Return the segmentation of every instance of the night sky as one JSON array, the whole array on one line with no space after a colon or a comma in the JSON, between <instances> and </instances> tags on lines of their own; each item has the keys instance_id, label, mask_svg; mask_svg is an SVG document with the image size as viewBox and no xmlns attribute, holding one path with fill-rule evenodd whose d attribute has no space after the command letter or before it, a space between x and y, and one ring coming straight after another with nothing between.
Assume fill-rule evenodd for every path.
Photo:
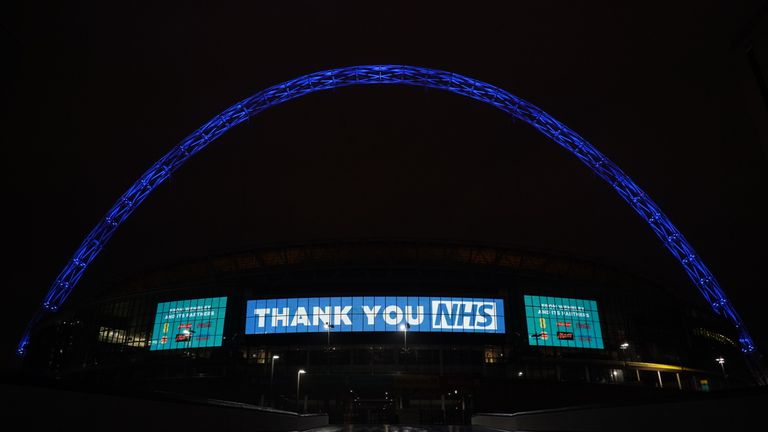
<instances>
[{"instance_id":1,"label":"night sky","mask_svg":"<svg viewBox=\"0 0 768 432\"><path fill-rule=\"evenodd\" d=\"M191 132L228 106L270 85L319 70L361 64L408 64L452 71L494 84L535 104L586 138L630 175L659 204L704 259L743 316L761 348L768 351L768 328L764 320L768 187L768 111L745 52L752 43L765 72L768 68L768 21L758 13L762 2L696 2L630 5L586 2L539 2L500 9L476 3L427 5L359 2L272 2L294 6L195 4L176 2L75 4L70 2L3 4L1 15L4 60L3 115L4 274L3 353L12 352L25 324L62 267L107 209L149 166ZM487 105L445 92L410 87L358 86L310 95L271 109L223 136L184 166L143 204L117 233L80 282L80 296L97 296L99 287L140 272L180 262L267 245L339 239L396 238L492 243L556 252L605 263L651 279L688 299L698 295L681 268L632 208L578 160L529 126Z\"/></svg>"}]
</instances>

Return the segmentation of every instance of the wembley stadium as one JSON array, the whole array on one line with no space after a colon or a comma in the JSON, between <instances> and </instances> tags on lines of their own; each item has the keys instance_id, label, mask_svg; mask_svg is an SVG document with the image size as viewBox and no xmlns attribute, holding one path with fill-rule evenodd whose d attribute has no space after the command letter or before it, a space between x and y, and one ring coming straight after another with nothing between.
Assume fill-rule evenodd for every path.
<instances>
[{"instance_id":1,"label":"wembley stadium","mask_svg":"<svg viewBox=\"0 0 768 432\"><path fill-rule=\"evenodd\" d=\"M467 423L472 413L604 401L621 394L624 399L647 397L649 392L701 392L754 383L741 358L736 334L725 319L653 282L606 265L550 253L519 250L505 246L414 241L368 240L278 246L207 258L141 274L99 290L99 297L74 301L35 327L24 363L27 369L66 382L199 396L299 411L328 413L331 422L376 423ZM714 359L729 358L728 370Z\"/></svg>"}]
</instances>

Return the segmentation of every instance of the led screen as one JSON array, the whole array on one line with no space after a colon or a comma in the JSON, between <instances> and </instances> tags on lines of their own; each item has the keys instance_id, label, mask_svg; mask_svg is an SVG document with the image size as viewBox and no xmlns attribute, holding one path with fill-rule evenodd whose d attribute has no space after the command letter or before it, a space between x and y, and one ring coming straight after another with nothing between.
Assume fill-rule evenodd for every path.
<instances>
[{"instance_id":1,"label":"led screen","mask_svg":"<svg viewBox=\"0 0 768 432\"><path fill-rule=\"evenodd\" d=\"M152 337L150 344L150 350L164 350L221 346L226 310L227 297L198 299L166 302L157 305Z\"/></svg>"},{"instance_id":2,"label":"led screen","mask_svg":"<svg viewBox=\"0 0 768 432\"><path fill-rule=\"evenodd\" d=\"M251 300L247 302L245 329L246 334L327 332L386 332L391 331L440 332L505 333L503 299L473 298L381 296L337 297Z\"/></svg>"},{"instance_id":3,"label":"led screen","mask_svg":"<svg viewBox=\"0 0 768 432\"><path fill-rule=\"evenodd\" d=\"M527 324L529 345L540 346L549 346L602 349L604 347L596 301L553 297L524 295L524 301Z\"/></svg>"}]
</instances>

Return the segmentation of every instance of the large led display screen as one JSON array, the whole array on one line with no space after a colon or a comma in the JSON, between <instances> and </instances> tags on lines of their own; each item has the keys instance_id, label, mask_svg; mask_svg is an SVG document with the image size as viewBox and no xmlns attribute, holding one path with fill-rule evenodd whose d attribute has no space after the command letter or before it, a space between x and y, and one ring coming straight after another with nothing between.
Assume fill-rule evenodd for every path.
<instances>
[{"instance_id":1,"label":"large led display screen","mask_svg":"<svg viewBox=\"0 0 768 432\"><path fill-rule=\"evenodd\" d=\"M166 302L157 305L152 337L150 344L150 350L164 350L209 347L216 347L221 346L226 312L227 297L198 299Z\"/></svg>"},{"instance_id":2,"label":"large led display screen","mask_svg":"<svg viewBox=\"0 0 768 432\"><path fill-rule=\"evenodd\" d=\"M403 331L428 332L505 333L503 299L473 298L381 296L356 297L330 297L251 300L247 302L245 334L299 333L316 332L382 332Z\"/></svg>"},{"instance_id":3,"label":"large led display screen","mask_svg":"<svg viewBox=\"0 0 768 432\"><path fill-rule=\"evenodd\" d=\"M529 345L600 349L604 348L596 301L591 300L525 295L524 298L525 312L527 323Z\"/></svg>"}]
</instances>

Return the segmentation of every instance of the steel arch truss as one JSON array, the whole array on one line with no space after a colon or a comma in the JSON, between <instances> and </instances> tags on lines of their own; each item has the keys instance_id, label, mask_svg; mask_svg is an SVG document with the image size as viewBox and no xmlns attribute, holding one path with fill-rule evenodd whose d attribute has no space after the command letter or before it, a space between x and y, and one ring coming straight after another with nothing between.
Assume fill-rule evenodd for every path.
<instances>
[{"instance_id":1,"label":"steel arch truss","mask_svg":"<svg viewBox=\"0 0 768 432\"><path fill-rule=\"evenodd\" d=\"M18 354L23 355L26 350L32 329L46 313L57 311L70 294L88 266L104 247L117 229L149 195L158 186L189 159L231 128L275 105L318 91L353 85L376 84L397 84L419 86L445 90L489 104L531 125L574 155L614 189L645 221L679 262L701 294L717 313L725 316L737 330L742 352L751 353L756 351L752 339L744 324L711 272L679 231L645 192L618 167L592 145L573 131L537 107L499 88L477 80L453 73L420 67L392 65L373 65L348 67L312 73L268 88L228 108L183 140L145 172L118 200L89 234L52 284L40 308L29 324L18 346Z\"/></svg>"}]
</instances>

